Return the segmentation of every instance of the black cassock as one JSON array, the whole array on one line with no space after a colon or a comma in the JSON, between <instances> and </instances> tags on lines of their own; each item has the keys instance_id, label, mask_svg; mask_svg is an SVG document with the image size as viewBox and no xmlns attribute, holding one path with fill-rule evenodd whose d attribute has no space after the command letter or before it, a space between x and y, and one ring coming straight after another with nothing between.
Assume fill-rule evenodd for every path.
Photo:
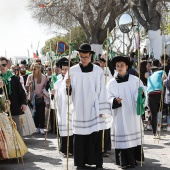
<instances>
[{"instance_id":1,"label":"black cassock","mask_svg":"<svg viewBox=\"0 0 170 170\"><path fill-rule=\"evenodd\" d=\"M136 161L141 161L141 145L135 147L124 149L115 149L115 154L116 164L122 166L129 166L133 168L137 164ZM120 83L128 81L129 77L129 74L127 74L123 77L122 77L119 75L115 78L118 83ZM115 109L122 106L120 105L122 104L118 104L116 99L115 101L114 99L113 103L112 108ZM143 148L142 149L142 161L144 161L144 157Z\"/></svg>"},{"instance_id":2,"label":"black cassock","mask_svg":"<svg viewBox=\"0 0 170 170\"><path fill-rule=\"evenodd\" d=\"M80 135L74 134L73 146L74 154L74 165L79 167L83 167L85 164L92 165L96 165L96 167L101 167L103 163L102 150L102 131L97 131L99 132L94 132L88 135ZM80 62L80 67L83 73L84 72L89 72L93 71L93 64L89 63L88 66L83 67L83 66Z\"/></svg>"}]
</instances>

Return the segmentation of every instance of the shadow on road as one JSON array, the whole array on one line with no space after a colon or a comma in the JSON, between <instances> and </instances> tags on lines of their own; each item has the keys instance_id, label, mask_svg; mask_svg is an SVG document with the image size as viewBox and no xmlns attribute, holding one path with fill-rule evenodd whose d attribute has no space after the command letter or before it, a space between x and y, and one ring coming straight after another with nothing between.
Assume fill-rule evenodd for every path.
<instances>
[{"instance_id":1,"label":"shadow on road","mask_svg":"<svg viewBox=\"0 0 170 170\"><path fill-rule=\"evenodd\" d=\"M56 139L53 137L51 138L51 134L50 136L46 141L46 146L45 148L44 141L44 136L35 134L36 135L29 136L23 139L26 145L28 148L29 152L25 154L24 159L24 165L23 167L21 159L19 159L19 163L18 165L17 159L4 160L0 161L0 170L21 170L19 169L26 170L44 170L49 169L52 165L53 169L55 166L57 167L61 165L62 163L62 161L59 156L57 148L52 141L49 140L52 139ZM55 153L56 151L56 155Z\"/></svg>"}]
</instances>

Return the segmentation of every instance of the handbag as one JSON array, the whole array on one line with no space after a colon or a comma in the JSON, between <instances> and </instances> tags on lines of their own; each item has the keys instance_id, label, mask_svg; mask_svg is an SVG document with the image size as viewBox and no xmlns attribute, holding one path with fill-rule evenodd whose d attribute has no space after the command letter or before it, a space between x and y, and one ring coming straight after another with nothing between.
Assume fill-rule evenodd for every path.
<instances>
[{"instance_id":1,"label":"handbag","mask_svg":"<svg viewBox=\"0 0 170 170\"><path fill-rule=\"evenodd\" d=\"M35 104L43 104L44 102L44 97L39 97L41 98L37 97L35 99Z\"/></svg>"}]
</instances>

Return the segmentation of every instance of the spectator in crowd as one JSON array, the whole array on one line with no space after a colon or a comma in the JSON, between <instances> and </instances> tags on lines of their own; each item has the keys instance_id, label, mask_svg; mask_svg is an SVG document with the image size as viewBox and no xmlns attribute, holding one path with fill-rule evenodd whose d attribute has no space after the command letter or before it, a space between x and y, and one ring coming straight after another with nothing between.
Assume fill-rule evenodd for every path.
<instances>
[{"instance_id":1,"label":"spectator in crowd","mask_svg":"<svg viewBox=\"0 0 170 170\"><path fill-rule=\"evenodd\" d=\"M22 119L23 121L23 115L26 109L26 95L24 89L23 89L21 84L18 78L13 74L12 73L8 68L8 61L5 57L1 57L0 59L1 63L0 65L1 75L1 79L3 80L7 90L6 98L10 100L11 105L10 106L11 114L14 121L16 122L19 133L23 136L23 127L22 129L23 124Z\"/></svg>"},{"instance_id":2,"label":"spectator in crowd","mask_svg":"<svg viewBox=\"0 0 170 170\"><path fill-rule=\"evenodd\" d=\"M47 79L46 76L41 73L41 65L37 64L39 63L35 63L32 65L33 73L29 75L26 84L27 89L29 92L29 100L32 102L34 111L33 114L34 122L37 129L36 128L36 133L38 133L45 134L44 130L45 120L45 106L50 104L46 97L48 97L47 92L45 88L47 83Z\"/></svg>"}]
</instances>

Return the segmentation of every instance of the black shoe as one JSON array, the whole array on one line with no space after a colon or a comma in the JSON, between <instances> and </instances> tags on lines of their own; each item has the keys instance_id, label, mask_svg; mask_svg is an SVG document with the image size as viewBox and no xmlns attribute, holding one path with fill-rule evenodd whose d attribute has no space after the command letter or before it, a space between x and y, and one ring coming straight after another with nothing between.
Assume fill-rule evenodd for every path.
<instances>
[{"instance_id":1,"label":"black shoe","mask_svg":"<svg viewBox=\"0 0 170 170\"><path fill-rule=\"evenodd\" d=\"M125 165L121 166L121 169L125 169L129 168L129 165Z\"/></svg>"},{"instance_id":2,"label":"black shoe","mask_svg":"<svg viewBox=\"0 0 170 170\"><path fill-rule=\"evenodd\" d=\"M129 168L135 168L135 166L129 166Z\"/></svg>"},{"instance_id":3,"label":"black shoe","mask_svg":"<svg viewBox=\"0 0 170 170\"><path fill-rule=\"evenodd\" d=\"M62 153L63 158L67 158L67 154L66 153Z\"/></svg>"},{"instance_id":4,"label":"black shoe","mask_svg":"<svg viewBox=\"0 0 170 170\"><path fill-rule=\"evenodd\" d=\"M77 169L84 169L86 167L84 166L77 166L76 170Z\"/></svg>"},{"instance_id":5,"label":"black shoe","mask_svg":"<svg viewBox=\"0 0 170 170\"><path fill-rule=\"evenodd\" d=\"M101 166L96 166L96 170L103 170L103 167Z\"/></svg>"},{"instance_id":6,"label":"black shoe","mask_svg":"<svg viewBox=\"0 0 170 170\"><path fill-rule=\"evenodd\" d=\"M73 153L69 153L69 157L73 157Z\"/></svg>"},{"instance_id":7,"label":"black shoe","mask_svg":"<svg viewBox=\"0 0 170 170\"><path fill-rule=\"evenodd\" d=\"M103 155L101 156L105 157L109 157L109 154L106 152L105 152L101 154Z\"/></svg>"}]
</instances>

